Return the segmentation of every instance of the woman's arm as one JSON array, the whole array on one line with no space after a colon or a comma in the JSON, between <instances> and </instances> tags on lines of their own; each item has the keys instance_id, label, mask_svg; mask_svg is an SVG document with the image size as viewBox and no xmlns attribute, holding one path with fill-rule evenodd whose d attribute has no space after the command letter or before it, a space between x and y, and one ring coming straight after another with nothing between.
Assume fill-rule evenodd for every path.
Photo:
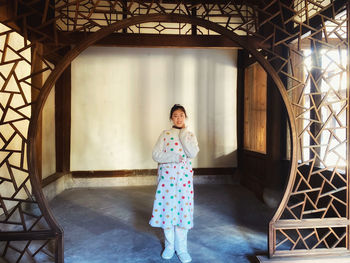
<instances>
[{"instance_id":1,"label":"woman's arm","mask_svg":"<svg viewBox=\"0 0 350 263\"><path fill-rule=\"evenodd\" d=\"M154 161L160 163L165 163L176 162L176 163L180 162L180 159L181 155L177 153L173 152L166 152L165 149L164 144L164 140L165 136L164 135L164 130L159 137L154 147L152 152L152 156Z\"/></svg>"},{"instance_id":2,"label":"woman's arm","mask_svg":"<svg viewBox=\"0 0 350 263\"><path fill-rule=\"evenodd\" d=\"M197 154L199 151L198 142L196 136L186 128L182 128L180 132L179 137L185 152L188 158L194 158Z\"/></svg>"}]
</instances>

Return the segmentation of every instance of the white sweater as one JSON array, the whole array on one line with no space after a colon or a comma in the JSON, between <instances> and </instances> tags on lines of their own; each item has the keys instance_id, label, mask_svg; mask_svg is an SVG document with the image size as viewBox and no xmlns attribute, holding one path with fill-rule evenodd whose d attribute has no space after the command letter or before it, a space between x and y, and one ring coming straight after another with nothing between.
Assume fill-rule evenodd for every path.
<instances>
[{"instance_id":1,"label":"white sweater","mask_svg":"<svg viewBox=\"0 0 350 263\"><path fill-rule=\"evenodd\" d=\"M168 130L164 130L159 137L153 149L152 156L154 161L161 163L172 163L170 162L179 163L180 161L180 156L184 155L177 151L174 152L165 150L167 149L165 142L165 138L171 136L175 141L179 141L182 146L183 150L185 154L185 158L191 159L195 157L199 151L198 142L196 136L187 128L180 129L172 128Z\"/></svg>"}]
</instances>

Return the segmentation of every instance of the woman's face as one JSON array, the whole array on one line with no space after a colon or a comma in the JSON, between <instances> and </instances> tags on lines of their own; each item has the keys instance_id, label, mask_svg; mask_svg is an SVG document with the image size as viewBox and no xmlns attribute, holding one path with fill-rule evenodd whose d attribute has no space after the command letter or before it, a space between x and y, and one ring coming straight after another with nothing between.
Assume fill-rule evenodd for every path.
<instances>
[{"instance_id":1,"label":"woman's face","mask_svg":"<svg viewBox=\"0 0 350 263\"><path fill-rule=\"evenodd\" d=\"M179 110L175 110L172 115L172 116L171 120L172 118L173 123L175 126L183 128L185 125L185 117L186 119L185 113L181 110L177 109Z\"/></svg>"}]
</instances>

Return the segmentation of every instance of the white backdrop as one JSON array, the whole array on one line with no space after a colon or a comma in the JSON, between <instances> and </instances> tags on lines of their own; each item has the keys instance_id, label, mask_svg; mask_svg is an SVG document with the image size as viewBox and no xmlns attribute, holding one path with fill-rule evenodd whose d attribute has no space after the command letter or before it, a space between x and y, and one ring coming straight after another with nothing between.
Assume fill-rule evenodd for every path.
<instances>
[{"instance_id":1,"label":"white backdrop","mask_svg":"<svg viewBox=\"0 0 350 263\"><path fill-rule=\"evenodd\" d=\"M188 126L196 133L201 151L193 163L194 167L236 167L236 122L237 50L158 48L138 48L90 47L72 62L72 123L71 146L71 170L151 169L157 167L151 156L151 151L161 131L171 126L169 119L169 110L174 103L184 104L188 114Z\"/></svg>"}]
</instances>

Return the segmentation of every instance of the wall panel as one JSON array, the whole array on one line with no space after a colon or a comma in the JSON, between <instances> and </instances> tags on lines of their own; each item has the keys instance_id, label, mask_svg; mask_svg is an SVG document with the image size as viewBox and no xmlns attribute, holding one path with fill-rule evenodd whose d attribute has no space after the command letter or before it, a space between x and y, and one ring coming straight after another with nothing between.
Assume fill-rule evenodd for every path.
<instances>
[{"instance_id":1,"label":"wall panel","mask_svg":"<svg viewBox=\"0 0 350 263\"><path fill-rule=\"evenodd\" d=\"M236 50L182 49L112 48L90 47L72 62L72 111L71 170L107 170L130 169L154 169L155 164L151 157L151 151L161 131L170 127L169 110L174 103L183 104L188 112L188 125L197 135L201 151L194 163L194 167L236 167L236 59Z\"/></svg>"}]
</instances>

